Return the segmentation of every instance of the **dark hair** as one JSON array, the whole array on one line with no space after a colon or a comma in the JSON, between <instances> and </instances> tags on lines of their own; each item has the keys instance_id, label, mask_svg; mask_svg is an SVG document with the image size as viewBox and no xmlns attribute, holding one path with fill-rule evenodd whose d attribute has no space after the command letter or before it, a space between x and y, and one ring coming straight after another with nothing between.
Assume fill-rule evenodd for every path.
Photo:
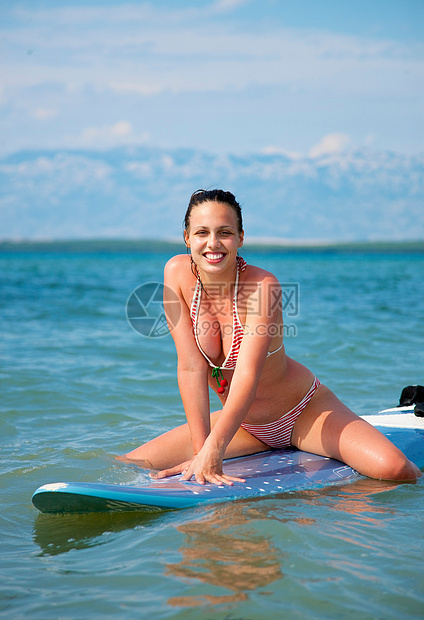
<instances>
[{"instance_id":1,"label":"dark hair","mask_svg":"<svg viewBox=\"0 0 424 620\"><path fill-rule=\"evenodd\" d=\"M208 190L199 189L192 194L184 219L184 229L188 231L191 212L194 207L205 202L214 202L226 204L232 208L235 212L237 220L238 232L242 234L243 228L242 215L241 208L235 197L231 192L218 189Z\"/></svg>"}]
</instances>

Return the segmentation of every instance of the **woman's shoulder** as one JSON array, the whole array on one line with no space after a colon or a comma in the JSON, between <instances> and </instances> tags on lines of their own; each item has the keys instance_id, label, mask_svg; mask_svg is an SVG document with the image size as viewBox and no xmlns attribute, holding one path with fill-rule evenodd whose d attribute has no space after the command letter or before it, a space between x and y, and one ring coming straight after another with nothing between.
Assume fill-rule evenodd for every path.
<instances>
[{"instance_id":1,"label":"woman's shoulder","mask_svg":"<svg viewBox=\"0 0 424 620\"><path fill-rule=\"evenodd\" d=\"M164 272L164 279L165 283L170 284L177 285L178 287L185 288L187 282L191 281L192 277L190 262L190 257L186 254L178 254L169 259L165 265Z\"/></svg>"},{"instance_id":2,"label":"woman's shoulder","mask_svg":"<svg viewBox=\"0 0 424 620\"><path fill-rule=\"evenodd\" d=\"M174 275L182 269L186 269L190 263L188 254L179 254L175 255L166 262L165 267L165 271Z\"/></svg>"},{"instance_id":3,"label":"woman's shoulder","mask_svg":"<svg viewBox=\"0 0 424 620\"><path fill-rule=\"evenodd\" d=\"M282 291L280 282L273 273L260 267L249 264L245 271L246 276L243 284L242 293L242 299L244 298L247 312L246 317L249 317L249 321L253 320L281 320L281 307Z\"/></svg>"},{"instance_id":4,"label":"woman's shoulder","mask_svg":"<svg viewBox=\"0 0 424 620\"><path fill-rule=\"evenodd\" d=\"M248 282L260 282L274 284L279 284L277 277L271 272L260 267L251 264L247 264L245 271L245 280Z\"/></svg>"}]
</instances>

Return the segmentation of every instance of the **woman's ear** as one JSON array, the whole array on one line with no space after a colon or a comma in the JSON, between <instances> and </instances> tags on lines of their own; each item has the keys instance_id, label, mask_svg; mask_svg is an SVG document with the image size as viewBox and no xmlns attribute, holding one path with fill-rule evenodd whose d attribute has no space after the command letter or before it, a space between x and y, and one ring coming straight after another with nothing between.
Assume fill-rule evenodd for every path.
<instances>
[{"instance_id":1,"label":"woman's ear","mask_svg":"<svg viewBox=\"0 0 424 620\"><path fill-rule=\"evenodd\" d=\"M239 243L238 247L242 247L243 246L244 238L244 231L242 231L239 235Z\"/></svg>"},{"instance_id":2,"label":"woman's ear","mask_svg":"<svg viewBox=\"0 0 424 620\"><path fill-rule=\"evenodd\" d=\"M186 230L184 230L184 241L187 248L191 248L190 247L189 237Z\"/></svg>"}]
</instances>

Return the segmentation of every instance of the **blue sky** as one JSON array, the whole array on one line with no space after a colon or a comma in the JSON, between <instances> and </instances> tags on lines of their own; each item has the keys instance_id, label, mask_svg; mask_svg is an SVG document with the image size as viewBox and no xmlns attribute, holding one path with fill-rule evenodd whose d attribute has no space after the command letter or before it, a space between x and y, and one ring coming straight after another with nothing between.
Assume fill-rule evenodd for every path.
<instances>
[{"instance_id":1,"label":"blue sky","mask_svg":"<svg viewBox=\"0 0 424 620\"><path fill-rule=\"evenodd\" d=\"M411 154L424 151L424 1L418 0L156 0L135 2L48 0L11 0L3 5L0 23L1 52L0 81L1 152L6 154L22 149L105 149L123 145L144 145L171 149L185 147L221 153L282 152L298 157L365 147Z\"/></svg>"}]
</instances>

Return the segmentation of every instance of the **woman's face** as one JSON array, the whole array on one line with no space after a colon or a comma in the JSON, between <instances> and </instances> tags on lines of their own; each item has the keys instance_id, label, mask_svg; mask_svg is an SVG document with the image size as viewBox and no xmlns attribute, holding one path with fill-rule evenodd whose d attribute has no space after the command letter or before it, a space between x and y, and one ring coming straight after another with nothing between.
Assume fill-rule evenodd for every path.
<instances>
[{"instance_id":1,"label":"woman's face","mask_svg":"<svg viewBox=\"0 0 424 620\"><path fill-rule=\"evenodd\" d=\"M238 248L242 246L244 233L239 233L236 213L232 207L223 203L208 201L194 207L191 212L189 229L184 233L187 246L191 248L191 254L198 268L209 273L220 273L227 268L234 269Z\"/></svg>"}]
</instances>

